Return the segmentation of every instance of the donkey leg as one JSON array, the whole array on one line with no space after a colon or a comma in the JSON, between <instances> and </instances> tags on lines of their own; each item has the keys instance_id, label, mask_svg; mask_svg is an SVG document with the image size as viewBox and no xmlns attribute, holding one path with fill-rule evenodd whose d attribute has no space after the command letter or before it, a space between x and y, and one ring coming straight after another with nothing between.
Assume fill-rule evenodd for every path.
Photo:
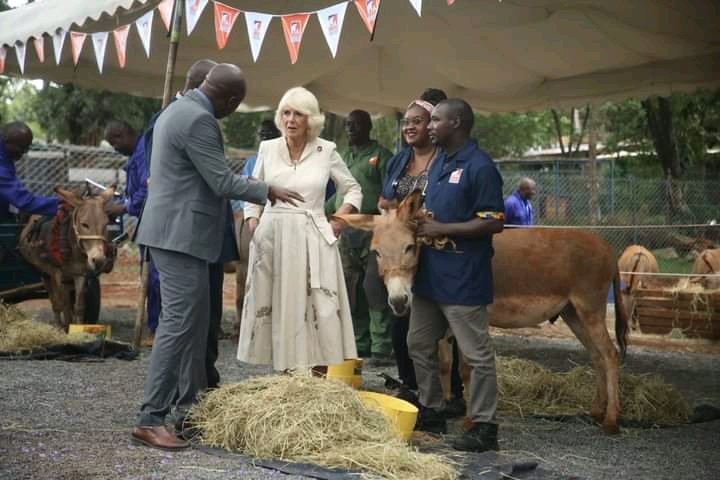
<instances>
[{"instance_id":1,"label":"donkey leg","mask_svg":"<svg viewBox=\"0 0 720 480\"><path fill-rule=\"evenodd\" d=\"M85 305L85 286L86 284L84 276L74 276L73 279L75 290L74 319L75 323L81 324L84 323Z\"/></svg>"},{"instance_id":2,"label":"donkey leg","mask_svg":"<svg viewBox=\"0 0 720 480\"><path fill-rule=\"evenodd\" d=\"M605 311L599 309L592 311L576 311L574 316L568 314L566 322L591 354L597 377L597 391L590 413L593 417L602 422L604 430L608 433L619 433L617 422L619 414L619 377L618 354L607 331L605 320ZM562 318L566 318L565 311Z\"/></svg>"},{"instance_id":3,"label":"donkey leg","mask_svg":"<svg viewBox=\"0 0 720 480\"><path fill-rule=\"evenodd\" d=\"M62 318L62 302L58 301L58 289L55 285L53 281L52 277L47 276L43 275L42 280L45 287L48 292L48 296L50 301L53 312L54 317L54 321L57 327L63 328L64 326Z\"/></svg>"}]
</instances>

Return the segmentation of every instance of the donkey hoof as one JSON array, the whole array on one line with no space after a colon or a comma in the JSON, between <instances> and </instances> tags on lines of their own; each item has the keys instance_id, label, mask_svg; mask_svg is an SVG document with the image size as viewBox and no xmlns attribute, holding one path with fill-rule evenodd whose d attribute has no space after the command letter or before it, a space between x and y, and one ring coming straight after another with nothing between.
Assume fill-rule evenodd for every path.
<instances>
[{"instance_id":1,"label":"donkey hoof","mask_svg":"<svg viewBox=\"0 0 720 480\"><path fill-rule=\"evenodd\" d=\"M610 424L608 423L604 423L603 425L603 429L605 433L611 435L615 435L620 433L620 430L617 424L617 423Z\"/></svg>"}]
</instances>

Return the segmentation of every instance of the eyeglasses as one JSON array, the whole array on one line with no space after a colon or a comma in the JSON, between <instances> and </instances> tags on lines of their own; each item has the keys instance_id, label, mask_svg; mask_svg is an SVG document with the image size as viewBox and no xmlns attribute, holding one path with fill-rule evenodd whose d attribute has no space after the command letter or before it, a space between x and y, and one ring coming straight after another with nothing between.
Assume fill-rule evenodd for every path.
<instances>
[{"instance_id":1,"label":"eyeglasses","mask_svg":"<svg viewBox=\"0 0 720 480\"><path fill-rule=\"evenodd\" d=\"M400 122L401 127L405 127L411 125L416 127L426 122L425 121L422 117L414 117L410 119L404 118L401 119Z\"/></svg>"}]
</instances>

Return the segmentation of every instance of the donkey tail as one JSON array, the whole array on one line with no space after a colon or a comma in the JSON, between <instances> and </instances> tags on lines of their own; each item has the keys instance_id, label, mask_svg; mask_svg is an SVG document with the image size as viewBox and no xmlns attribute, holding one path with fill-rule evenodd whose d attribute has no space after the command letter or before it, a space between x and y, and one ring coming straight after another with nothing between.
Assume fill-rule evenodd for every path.
<instances>
[{"instance_id":1,"label":"donkey tail","mask_svg":"<svg viewBox=\"0 0 720 480\"><path fill-rule=\"evenodd\" d=\"M620 352L621 360L624 360L627 350L628 320L628 315L623 300L620 284L619 270L616 269L613 280L614 301L615 313L615 332L618 345L620 348Z\"/></svg>"}]
</instances>

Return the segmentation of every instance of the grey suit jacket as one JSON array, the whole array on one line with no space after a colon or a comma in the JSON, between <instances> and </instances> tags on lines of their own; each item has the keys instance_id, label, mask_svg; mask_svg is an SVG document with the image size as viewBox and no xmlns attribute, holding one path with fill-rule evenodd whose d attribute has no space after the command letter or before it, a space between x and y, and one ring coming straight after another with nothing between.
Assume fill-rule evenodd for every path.
<instances>
[{"instance_id":1,"label":"grey suit jacket","mask_svg":"<svg viewBox=\"0 0 720 480\"><path fill-rule=\"evenodd\" d=\"M233 174L225 161L223 141L218 123L204 102L200 92L193 90L167 107L158 119L153 132L153 146L147 199L137 237L137 244L184 253L211 262L218 260L221 251L227 204L225 198L239 199L253 203L265 204L269 189L265 183Z\"/></svg>"}]
</instances>

